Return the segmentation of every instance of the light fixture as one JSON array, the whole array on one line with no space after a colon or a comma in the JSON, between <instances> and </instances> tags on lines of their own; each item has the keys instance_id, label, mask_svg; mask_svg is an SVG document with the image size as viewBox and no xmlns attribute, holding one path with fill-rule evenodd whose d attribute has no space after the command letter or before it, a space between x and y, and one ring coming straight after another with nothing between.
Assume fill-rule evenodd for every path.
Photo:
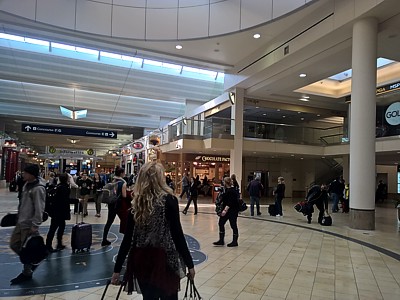
<instances>
[{"instance_id":1,"label":"light fixture","mask_svg":"<svg viewBox=\"0 0 400 300\"><path fill-rule=\"evenodd\" d=\"M61 106L60 105L60 110L62 115L72 119L74 120L84 118L87 116L87 109L81 110L71 110L65 107Z\"/></svg>"},{"instance_id":2,"label":"light fixture","mask_svg":"<svg viewBox=\"0 0 400 300\"><path fill-rule=\"evenodd\" d=\"M75 88L74 91L74 105L72 110L62 106L60 106L60 110L62 115L72 119L74 120L84 118L87 116L87 109L79 110L75 110Z\"/></svg>"},{"instance_id":3,"label":"light fixture","mask_svg":"<svg viewBox=\"0 0 400 300\"><path fill-rule=\"evenodd\" d=\"M302 101L307 102L310 100L305 98L300 98L299 100Z\"/></svg>"},{"instance_id":4,"label":"light fixture","mask_svg":"<svg viewBox=\"0 0 400 300\"><path fill-rule=\"evenodd\" d=\"M234 105L236 100L236 96L235 92L229 92L229 99L232 105Z\"/></svg>"},{"instance_id":5,"label":"light fixture","mask_svg":"<svg viewBox=\"0 0 400 300\"><path fill-rule=\"evenodd\" d=\"M300 76L298 77L304 78L308 75L304 73L302 73L298 75Z\"/></svg>"},{"instance_id":6,"label":"light fixture","mask_svg":"<svg viewBox=\"0 0 400 300\"><path fill-rule=\"evenodd\" d=\"M67 138L67 140L71 142L73 144L75 144L79 142L81 140L75 139L71 139Z\"/></svg>"},{"instance_id":7,"label":"light fixture","mask_svg":"<svg viewBox=\"0 0 400 300\"><path fill-rule=\"evenodd\" d=\"M261 35L257 33L253 35L253 36L254 39L258 39L262 36Z\"/></svg>"},{"instance_id":8,"label":"light fixture","mask_svg":"<svg viewBox=\"0 0 400 300\"><path fill-rule=\"evenodd\" d=\"M174 47L178 50L180 50L184 47L183 46L178 44L179 45L177 45Z\"/></svg>"},{"instance_id":9,"label":"light fixture","mask_svg":"<svg viewBox=\"0 0 400 300\"><path fill-rule=\"evenodd\" d=\"M184 125L187 125L187 119L186 118L182 118L184 119L182 120Z\"/></svg>"}]
</instances>

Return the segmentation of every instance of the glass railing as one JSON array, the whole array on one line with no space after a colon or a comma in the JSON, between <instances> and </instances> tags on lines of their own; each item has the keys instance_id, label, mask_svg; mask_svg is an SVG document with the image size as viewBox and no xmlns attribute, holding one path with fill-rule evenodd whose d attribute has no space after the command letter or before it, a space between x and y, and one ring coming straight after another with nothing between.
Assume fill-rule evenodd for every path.
<instances>
[{"instance_id":1,"label":"glass railing","mask_svg":"<svg viewBox=\"0 0 400 300\"><path fill-rule=\"evenodd\" d=\"M243 138L250 138L279 141L287 143L315 145L327 145L347 143L347 139L343 138L343 126L338 126L327 128L301 127L297 125L280 124L249 121L245 121L243 125ZM212 138L233 139L232 129L235 124L234 120L223 118L217 118L214 117L203 120L183 119L173 124L169 125L161 130L161 144L166 144L181 139L205 139Z\"/></svg>"}]
</instances>

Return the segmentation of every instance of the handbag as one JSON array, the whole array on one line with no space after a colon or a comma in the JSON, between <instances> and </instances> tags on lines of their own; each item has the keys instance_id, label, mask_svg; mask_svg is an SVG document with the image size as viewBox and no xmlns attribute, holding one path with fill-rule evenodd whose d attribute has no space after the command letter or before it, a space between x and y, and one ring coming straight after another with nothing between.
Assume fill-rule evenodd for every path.
<instances>
[{"instance_id":1,"label":"handbag","mask_svg":"<svg viewBox=\"0 0 400 300\"><path fill-rule=\"evenodd\" d=\"M238 201L239 201L239 211L242 212L246 210L247 210L248 206L247 205L244 201L244 200L240 198Z\"/></svg>"},{"instance_id":2,"label":"handbag","mask_svg":"<svg viewBox=\"0 0 400 300\"><path fill-rule=\"evenodd\" d=\"M198 300L202 299L195 285L194 280L187 278L187 282L185 292L183 299L184 300ZM188 293L189 290L189 295Z\"/></svg>"},{"instance_id":3,"label":"handbag","mask_svg":"<svg viewBox=\"0 0 400 300\"><path fill-rule=\"evenodd\" d=\"M321 224L323 226L331 226L332 224L332 218L326 210L325 209L324 215L322 219Z\"/></svg>"}]
</instances>

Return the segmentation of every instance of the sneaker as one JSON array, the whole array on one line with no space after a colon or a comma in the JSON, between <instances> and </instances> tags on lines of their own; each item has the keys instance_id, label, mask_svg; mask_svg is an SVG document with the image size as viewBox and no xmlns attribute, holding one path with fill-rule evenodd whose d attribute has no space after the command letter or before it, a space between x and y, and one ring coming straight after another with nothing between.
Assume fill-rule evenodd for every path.
<instances>
[{"instance_id":1,"label":"sneaker","mask_svg":"<svg viewBox=\"0 0 400 300\"><path fill-rule=\"evenodd\" d=\"M281 217L281 215L279 214L277 214L276 217Z\"/></svg>"},{"instance_id":2,"label":"sneaker","mask_svg":"<svg viewBox=\"0 0 400 300\"><path fill-rule=\"evenodd\" d=\"M97 217L101 217L101 215L99 214L94 215Z\"/></svg>"},{"instance_id":3,"label":"sneaker","mask_svg":"<svg viewBox=\"0 0 400 300\"><path fill-rule=\"evenodd\" d=\"M111 242L107 240L103 240L101 244L101 246L106 246L111 245Z\"/></svg>"},{"instance_id":4,"label":"sneaker","mask_svg":"<svg viewBox=\"0 0 400 300\"><path fill-rule=\"evenodd\" d=\"M10 282L11 285L15 284L19 284L23 282L28 281L32 279L32 275L30 276L26 275L22 273L20 273L17 277L13 278Z\"/></svg>"}]
</instances>

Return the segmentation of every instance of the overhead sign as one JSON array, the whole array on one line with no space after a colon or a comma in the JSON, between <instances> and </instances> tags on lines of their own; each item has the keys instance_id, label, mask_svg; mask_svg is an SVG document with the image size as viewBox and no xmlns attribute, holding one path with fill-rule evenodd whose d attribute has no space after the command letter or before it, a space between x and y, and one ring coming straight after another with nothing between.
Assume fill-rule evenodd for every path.
<instances>
[{"instance_id":1,"label":"overhead sign","mask_svg":"<svg viewBox=\"0 0 400 300\"><path fill-rule=\"evenodd\" d=\"M48 151L46 151L50 154L65 155L87 155L91 156L96 154L94 150L90 148L85 150L81 149L71 149L57 148L53 146L49 146Z\"/></svg>"},{"instance_id":2,"label":"overhead sign","mask_svg":"<svg viewBox=\"0 0 400 300\"><path fill-rule=\"evenodd\" d=\"M199 156L195 157L196 162L197 161L199 160L203 162L230 162L230 157L215 156L211 156L201 155L203 156Z\"/></svg>"},{"instance_id":3,"label":"overhead sign","mask_svg":"<svg viewBox=\"0 0 400 300\"><path fill-rule=\"evenodd\" d=\"M390 92L395 91L400 89L400 82L396 82L385 86L379 87L376 89L376 93L377 95L384 94Z\"/></svg>"},{"instance_id":4,"label":"overhead sign","mask_svg":"<svg viewBox=\"0 0 400 300\"><path fill-rule=\"evenodd\" d=\"M21 125L23 132L38 133L50 134L67 135L80 136L89 137L104 138L117 139L117 132L108 130L91 129L83 128L76 128L57 126L52 126L36 124L31 124L25 123Z\"/></svg>"}]
</instances>

